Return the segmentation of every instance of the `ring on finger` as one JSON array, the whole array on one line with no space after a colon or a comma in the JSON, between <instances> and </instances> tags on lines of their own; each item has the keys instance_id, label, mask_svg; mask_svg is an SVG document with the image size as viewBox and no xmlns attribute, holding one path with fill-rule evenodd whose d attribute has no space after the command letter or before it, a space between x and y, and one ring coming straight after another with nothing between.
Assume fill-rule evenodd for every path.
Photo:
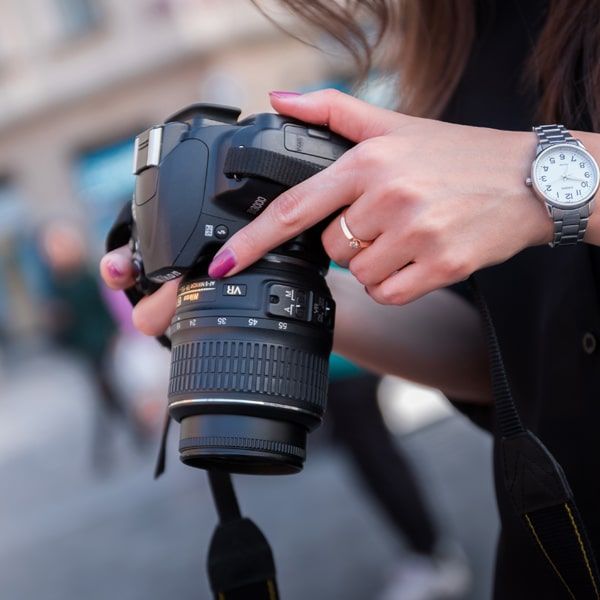
<instances>
[{"instance_id":1,"label":"ring on finger","mask_svg":"<svg viewBox=\"0 0 600 600\"><path fill-rule=\"evenodd\" d=\"M340 226L344 235L349 243L349 247L355 250L358 249L363 249L371 245L371 241L362 240L354 235L351 231L346 221L345 216L346 210L340 215Z\"/></svg>"}]
</instances>

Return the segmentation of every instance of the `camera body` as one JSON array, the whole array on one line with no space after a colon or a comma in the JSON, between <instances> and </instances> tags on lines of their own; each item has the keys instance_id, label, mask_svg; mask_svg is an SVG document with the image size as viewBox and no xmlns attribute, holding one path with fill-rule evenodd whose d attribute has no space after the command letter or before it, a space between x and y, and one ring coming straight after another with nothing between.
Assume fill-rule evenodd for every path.
<instances>
[{"instance_id":1,"label":"camera body","mask_svg":"<svg viewBox=\"0 0 600 600\"><path fill-rule=\"evenodd\" d=\"M351 146L348 141L323 127L317 127L275 114L262 113L237 122L241 110L235 108L197 103L169 117L164 124L148 129L136 138L134 159L135 193L132 208L137 231L134 243L135 258L143 263L145 277L151 281L161 283L185 274L203 257L214 255L220 245L265 209L268 204L303 174L310 176L333 162ZM318 242L306 249L316 259L320 249ZM249 169L259 170L260 175L246 176Z\"/></svg>"},{"instance_id":2,"label":"camera body","mask_svg":"<svg viewBox=\"0 0 600 600\"><path fill-rule=\"evenodd\" d=\"M278 474L301 470L306 453L306 434L321 422L325 408L335 306L324 279L329 261L320 241L323 222L270 252L263 259L234 276L219 281L207 276L210 259L225 241L263 211L278 194L325 168L351 147L351 143L327 130L279 115L262 113L238 122L239 109L201 104L184 109L136 138L134 164L136 184L132 207L133 221L131 247L139 272L137 287L146 294L160 284L183 275L178 292L177 309L169 330L172 347L169 405L170 415L180 423L180 457L185 463L195 467L245 473Z\"/></svg>"}]
</instances>

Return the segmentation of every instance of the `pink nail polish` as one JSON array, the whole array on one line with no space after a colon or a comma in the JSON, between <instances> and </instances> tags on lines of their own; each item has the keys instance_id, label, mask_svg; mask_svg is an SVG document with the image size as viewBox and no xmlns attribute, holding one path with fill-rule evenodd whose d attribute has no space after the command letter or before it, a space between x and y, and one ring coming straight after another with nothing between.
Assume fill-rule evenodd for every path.
<instances>
[{"instance_id":1,"label":"pink nail polish","mask_svg":"<svg viewBox=\"0 0 600 600\"><path fill-rule=\"evenodd\" d=\"M226 248L215 256L209 266L208 271L209 276L215 278L220 278L226 275L229 271L235 267L236 263L235 257L233 253L230 249Z\"/></svg>"},{"instance_id":2,"label":"pink nail polish","mask_svg":"<svg viewBox=\"0 0 600 600\"><path fill-rule=\"evenodd\" d=\"M107 270L111 278L116 279L122 278L123 277L123 273L114 263L110 262L109 262L107 266Z\"/></svg>"},{"instance_id":3,"label":"pink nail polish","mask_svg":"<svg viewBox=\"0 0 600 600\"><path fill-rule=\"evenodd\" d=\"M270 94L268 95L273 96L278 99L290 99L301 95L301 93L292 91L272 91L268 93Z\"/></svg>"}]
</instances>

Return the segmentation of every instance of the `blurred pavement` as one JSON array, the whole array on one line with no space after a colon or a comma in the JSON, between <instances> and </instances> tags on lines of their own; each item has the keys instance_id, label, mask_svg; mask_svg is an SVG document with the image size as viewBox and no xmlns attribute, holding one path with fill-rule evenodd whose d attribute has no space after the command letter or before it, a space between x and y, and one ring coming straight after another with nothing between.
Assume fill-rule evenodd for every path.
<instances>
[{"instance_id":1,"label":"blurred pavement","mask_svg":"<svg viewBox=\"0 0 600 600\"><path fill-rule=\"evenodd\" d=\"M0 368L0 598L10 600L108 600L210 599L205 573L206 548L216 520L204 474L179 464L176 451L176 427L172 431L167 473L158 483L152 480L155 447L136 452L123 432L114 438L114 471L99 479L90 472L90 437L93 406L90 387L82 370L62 356L43 356ZM311 436L306 467L301 475L279 478L238 477L237 486L244 512L259 524L271 541L277 562L282 600L374 599L404 551L385 519L361 487L342 451L332 446L321 432ZM475 584L469 600L488 599L497 524L490 472L490 440L456 414L404 436L397 440L411 453L445 531L460 540L474 571Z\"/></svg>"}]
</instances>

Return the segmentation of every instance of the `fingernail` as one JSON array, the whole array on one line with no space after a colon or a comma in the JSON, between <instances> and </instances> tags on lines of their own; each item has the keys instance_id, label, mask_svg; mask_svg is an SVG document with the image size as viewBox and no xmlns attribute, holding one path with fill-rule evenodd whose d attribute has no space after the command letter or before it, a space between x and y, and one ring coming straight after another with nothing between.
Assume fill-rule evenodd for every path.
<instances>
[{"instance_id":1,"label":"fingernail","mask_svg":"<svg viewBox=\"0 0 600 600\"><path fill-rule=\"evenodd\" d=\"M116 265L112 262L107 263L107 270L111 278L116 279L122 278L124 274L122 270Z\"/></svg>"},{"instance_id":2,"label":"fingernail","mask_svg":"<svg viewBox=\"0 0 600 600\"><path fill-rule=\"evenodd\" d=\"M272 91L268 94L278 99L288 99L302 95L300 94L302 93L291 91Z\"/></svg>"},{"instance_id":3,"label":"fingernail","mask_svg":"<svg viewBox=\"0 0 600 600\"><path fill-rule=\"evenodd\" d=\"M236 263L235 257L232 251L228 247L215 256L209 266L208 273L210 277L220 278L226 275L229 271L235 267Z\"/></svg>"}]
</instances>

